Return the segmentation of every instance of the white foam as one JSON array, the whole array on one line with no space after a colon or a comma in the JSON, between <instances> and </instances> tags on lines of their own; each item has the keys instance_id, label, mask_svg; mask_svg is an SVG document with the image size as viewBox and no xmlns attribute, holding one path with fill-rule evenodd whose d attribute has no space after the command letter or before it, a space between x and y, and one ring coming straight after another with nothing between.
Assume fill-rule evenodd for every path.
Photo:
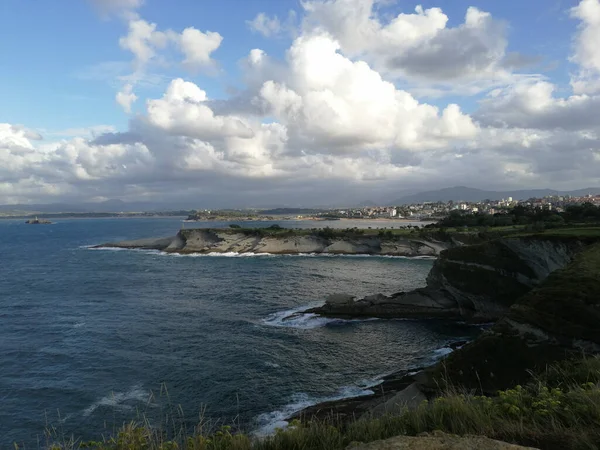
<instances>
[{"instance_id":1,"label":"white foam","mask_svg":"<svg viewBox=\"0 0 600 450\"><path fill-rule=\"evenodd\" d=\"M259 257L307 257L330 258L377 258L396 259L419 260L436 260L435 256L409 256L387 255L359 254L314 253L278 254L263 252L220 252L198 253L181 253L167 252L151 249L112 247L97 247L89 245L87 246L81 246L81 249L111 251L135 251L152 254L158 254L163 256L182 257L223 257L236 258Z\"/></svg>"},{"instance_id":2,"label":"white foam","mask_svg":"<svg viewBox=\"0 0 600 450\"><path fill-rule=\"evenodd\" d=\"M150 393L141 388L141 386L137 385L124 392L113 392L95 402L85 409L82 413L84 417L87 417L100 407L108 407L120 410L131 410L132 406L126 403L139 402L149 403L150 397Z\"/></svg>"},{"instance_id":3,"label":"white foam","mask_svg":"<svg viewBox=\"0 0 600 450\"><path fill-rule=\"evenodd\" d=\"M303 329L312 329L334 324L341 324L379 320L376 318L346 320L337 318L328 318L312 313L305 313L301 312L313 307L322 305L319 303L279 312L271 314L266 318L261 321L264 325L276 327Z\"/></svg>"},{"instance_id":4,"label":"white foam","mask_svg":"<svg viewBox=\"0 0 600 450\"><path fill-rule=\"evenodd\" d=\"M272 368L280 368L280 365L276 363L270 362L264 362L265 366Z\"/></svg>"},{"instance_id":5,"label":"white foam","mask_svg":"<svg viewBox=\"0 0 600 450\"><path fill-rule=\"evenodd\" d=\"M375 393L371 390L356 386L348 386L340 389L332 396L321 398L313 398L305 393L299 393L292 395L291 402L280 409L272 412L261 414L256 418L259 428L252 433L257 436L266 436L274 434L277 429L285 429L289 424L285 419L306 408L319 403L369 395Z\"/></svg>"}]
</instances>

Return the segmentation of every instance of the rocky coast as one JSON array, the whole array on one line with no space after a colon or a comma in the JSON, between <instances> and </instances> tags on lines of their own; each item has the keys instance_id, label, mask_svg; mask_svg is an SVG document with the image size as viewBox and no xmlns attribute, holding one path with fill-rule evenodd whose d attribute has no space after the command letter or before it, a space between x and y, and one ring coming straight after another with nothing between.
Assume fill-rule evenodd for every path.
<instances>
[{"instance_id":1,"label":"rocky coast","mask_svg":"<svg viewBox=\"0 0 600 450\"><path fill-rule=\"evenodd\" d=\"M172 253L188 254L193 253L205 254L214 253L258 253L281 254L339 254L352 255L359 254L416 257L420 256L437 257L443 250L463 244L460 239L445 239L433 236L429 237L412 236L407 234L401 235L364 234L364 230L304 230L282 229L258 229L181 229L175 236L163 238L153 238L107 243L95 247L98 248L122 248L156 250Z\"/></svg>"},{"instance_id":2,"label":"rocky coast","mask_svg":"<svg viewBox=\"0 0 600 450\"><path fill-rule=\"evenodd\" d=\"M490 395L529 381L533 374L561 360L600 353L600 269L600 237L551 236L542 235L496 240L482 244L449 249L442 252L432 269L425 288L390 296L376 295L357 300L348 295L332 295L322 307L310 309L307 313L346 318L367 317L441 317L478 322L494 322L480 336L470 343L456 343L456 349L440 362L431 366L393 374L383 379L381 384L373 388L374 395L318 404L298 413L293 417L301 419L335 417L343 421L398 413L415 407L425 400L431 400L454 386L468 392Z\"/></svg>"}]
</instances>

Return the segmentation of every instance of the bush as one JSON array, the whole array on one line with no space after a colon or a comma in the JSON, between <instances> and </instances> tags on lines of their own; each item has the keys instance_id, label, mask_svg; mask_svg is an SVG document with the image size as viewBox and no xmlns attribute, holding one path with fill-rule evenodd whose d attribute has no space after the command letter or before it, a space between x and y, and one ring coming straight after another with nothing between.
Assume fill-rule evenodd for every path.
<instances>
[{"instance_id":1,"label":"bush","mask_svg":"<svg viewBox=\"0 0 600 450\"><path fill-rule=\"evenodd\" d=\"M240 229L241 227L240 225L236 224L231 224L230 223L229 228L236 229Z\"/></svg>"}]
</instances>

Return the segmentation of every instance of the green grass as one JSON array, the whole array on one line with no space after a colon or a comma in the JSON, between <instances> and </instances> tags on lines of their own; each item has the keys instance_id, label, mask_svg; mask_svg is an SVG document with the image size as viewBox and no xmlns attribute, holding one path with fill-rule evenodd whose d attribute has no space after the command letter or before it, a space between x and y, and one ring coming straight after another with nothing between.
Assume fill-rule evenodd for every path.
<instances>
[{"instance_id":1,"label":"green grass","mask_svg":"<svg viewBox=\"0 0 600 450\"><path fill-rule=\"evenodd\" d=\"M152 428L145 421L126 423L115 435L96 442L82 442L72 438L48 445L51 450L72 450L85 448L99 450L327 450L345 449L351 442L369 442L399 435L416 435L437 430L460 435L484 435L491 438L552 450L598 449L600 445L600 358L590 357L555 365L537 375L531 383L500 392L495 397L483 397L451 388L442 396L432 401L422 403L417 409L392 416L354 421L350 423L338 423L335 419L302 423L295 420L287 430L279 430L275 435L261 439L235 432L228 425L210 432L201 424L192 432L167 433L161 429Z\"/></svg>"}]
</instances>

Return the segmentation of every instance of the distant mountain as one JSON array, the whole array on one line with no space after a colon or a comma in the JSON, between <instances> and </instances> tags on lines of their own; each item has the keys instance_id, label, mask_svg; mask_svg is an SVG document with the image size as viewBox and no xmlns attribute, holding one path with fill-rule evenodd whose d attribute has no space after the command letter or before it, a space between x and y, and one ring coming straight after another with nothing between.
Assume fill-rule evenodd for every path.
<instances>
[{"instance_id":1,"label":"distant mountain","mask_svg":"<svg viewBox=\"0 0 600 450\"><path fill-rule=\"evenodd\" d=\"M418 193L402 197L390 202L390 204L397 205L441 201L445 202L450 201L460 201L473 202L482 201L486 199L493 200L499 200L511 197L516 200L525 200L533 197L538 198L551 195L560 195L583 196L589 194L596 195L600 194L600 187L593 187L570 191L559 191L551 189L538 189L524 190L502 191L490 191L460 186Z\"/></svg>"},{"instance_id":2,"label":"distant mountain","mask_svg":"<svg viewBox=\"0 0 600 450\"><path fill-rule=\"evenodd\" d=\"M264 215L303 215L316 214L324 211L320 209L310 208L272 208L274 209L261 210L260 213Z\"/></svg>"}]
</instances>

